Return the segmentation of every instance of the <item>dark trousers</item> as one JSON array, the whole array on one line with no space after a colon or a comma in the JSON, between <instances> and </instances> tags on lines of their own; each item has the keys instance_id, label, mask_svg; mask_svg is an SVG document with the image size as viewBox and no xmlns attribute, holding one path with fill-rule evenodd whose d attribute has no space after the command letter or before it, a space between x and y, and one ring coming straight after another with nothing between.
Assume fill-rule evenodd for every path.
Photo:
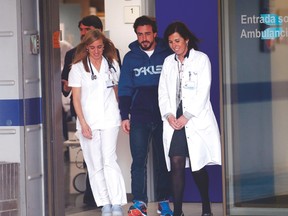
<instances>
[{"instance_id":1,"label":"dark trousers","mask_svg":"<svg viewBox=\"0 0 288 216\"><path fill-rule=\"evenodd\" d=\"M162 135L163 133L163 122L157 123L131 123L130 136L130 148L133 161L131 167L132 191L135 200L139 200L148 203L147 190L147 162L149 147L150 142L152 141L153 152L154 172L154 178L156 198L158 202L159 201L169 199L170 195L170 178L169 173L167 170L164 154L163 141Z\"/></svg>"}]
</instances>

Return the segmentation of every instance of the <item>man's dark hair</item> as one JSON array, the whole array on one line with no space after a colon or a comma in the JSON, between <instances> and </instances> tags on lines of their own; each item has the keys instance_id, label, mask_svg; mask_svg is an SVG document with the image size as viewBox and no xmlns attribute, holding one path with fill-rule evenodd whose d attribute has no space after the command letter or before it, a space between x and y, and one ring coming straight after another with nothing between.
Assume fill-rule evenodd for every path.
<instances>
[{"instance_id":1,"label":"man's dark hair","mask_svg":"<svg viewBox=\"0 0 288 216\"><path fill-rule=\"evenodd\" d=\"M152 28L153 33L156 33L157 31L157 26L155 18L150 17L146 16L140 16L142 17L138 17L135 21L133 26L135 34L136 33L137 33L136 31L139 26L149 25L153 27Z\"/></svg>"},{"instance_id":2,"label":"man's dark hair","mask_svg":"<svg viewBox=\"0 0 288 216\"><path fill-rule=\"evenodd\" d=\"M97 29L101 29L99 30L103 31L103 26L102 22L98 16L92 15L90 15L83 18L83 19L79 21L78 25L79 29L81 24L82 24L86 26L92 26L96 28Z\"/></svg>"}]
</instances>

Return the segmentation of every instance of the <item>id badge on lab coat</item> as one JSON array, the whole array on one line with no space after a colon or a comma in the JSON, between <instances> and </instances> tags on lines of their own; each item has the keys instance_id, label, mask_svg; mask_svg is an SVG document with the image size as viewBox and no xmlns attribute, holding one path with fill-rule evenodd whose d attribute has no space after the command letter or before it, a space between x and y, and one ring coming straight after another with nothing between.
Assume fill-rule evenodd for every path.
<instances>
[{"instance_id":1,"label":"id badge on lab coat","mask_svg":"<svg viewBox=\"0 0 288 216\"><path fill-rule=\"evenodd\" d=\"M198 76L197 72L190 72L189 70L189 76L188 81L184 82L184 84L183 88L192 90L196 88L197 88L197 74Z\"/></svg>"},{"instance_id":2,"label":"id badge on lab coat","mask_svg":"<svg viewBox=\"0 0 288 216\"><path fill-rule=\"evenodd\" d=\"M196 81L187 81L186 83L185 81L183 88L190 89L194 89L196 87L195 82Z\"/></svg>"}]
</instances>

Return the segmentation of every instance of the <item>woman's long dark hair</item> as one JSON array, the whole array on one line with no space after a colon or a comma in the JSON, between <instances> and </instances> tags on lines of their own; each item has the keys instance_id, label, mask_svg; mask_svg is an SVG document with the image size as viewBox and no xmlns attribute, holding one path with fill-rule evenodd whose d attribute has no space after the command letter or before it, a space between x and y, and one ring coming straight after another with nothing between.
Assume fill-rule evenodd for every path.
<instances>
[{"instance_id":1,"label":"woman's long dark hair","mask_svg":"<svg viewBox=\"0 0 288 216\"><path fill-rule=\"evenodd\" d=\"M164 38L168 43L168 39L171 34L176 33L176 32L180 34L180 36L184 38L186 41L187 39L189 40L188 45L188 50L192 49L198 50L198 43L200 42L198 38L193 34L183 22L177 21L168 25L164 33Z\"/></svg>"}]
</instances>

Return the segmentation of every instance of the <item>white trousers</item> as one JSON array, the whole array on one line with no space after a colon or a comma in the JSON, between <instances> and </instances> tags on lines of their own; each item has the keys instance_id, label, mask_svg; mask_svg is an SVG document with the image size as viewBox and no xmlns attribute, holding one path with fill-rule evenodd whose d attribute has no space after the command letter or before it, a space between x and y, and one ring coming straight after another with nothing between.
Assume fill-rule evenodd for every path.
<instances>
[{"instance_id":1,"label":"white trousers","mask_svg":"<svg viewBox=\"0 0 288 216\"><path fill-rule=\"evenodd\" d=\"M90 183L94 198L98 206L103 206L107 204L111 204L113 205L118 204L123 205L127 203L127 199L125 185L123 177L119 166L117 162L116 148L119 129L119 127L115 127L102 130L96 130L92 131L93 139L86 139L79 130L77 134L83 152L83 156L88 170Z\"/></svg>"}]
</instances>

